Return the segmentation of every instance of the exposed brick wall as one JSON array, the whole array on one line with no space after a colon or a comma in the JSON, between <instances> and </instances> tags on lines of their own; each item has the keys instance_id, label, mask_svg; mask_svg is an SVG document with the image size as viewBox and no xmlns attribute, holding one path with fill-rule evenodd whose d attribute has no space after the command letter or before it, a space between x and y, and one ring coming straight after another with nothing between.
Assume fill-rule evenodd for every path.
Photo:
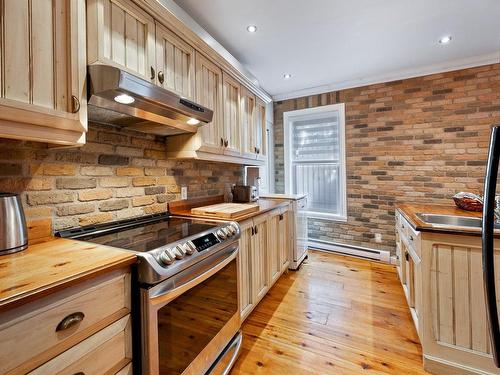
<instances>
[{"instance_id":1,"label":"exposed brick wall","mask_svg":"<svg viewBox=\"0 0 500 375\"><path fill-rule=\"evenodd\" d=\"M284 192L283 129L283 112L342 102L346 104L346 147L348 210L348 223L340 223L321 220L311 220L309 227L310 238L394 251L394 211L396 203L411 202L425 202L441 204L453 204L450 197L458 191L482 192L483 179L490 125L500 124L500 64L486 66L350 89L282 101L274 103L276 188L278 192ZM383 243L379 244L374 241L375 232L383 234Z\"/></svg>"},{"instance_id":2,"label":"exposed brick wall","mask_svg":"<svg viewBox=\"0 0 500 375\"><path fill-rule=\"evenodd\" d=\"M90 124L87 142L82 148L50 149L47 144L0 139L0 191L21 193L28 220L51 219L54 230L167 211L167 202L180 198L180 186L188 186L188 197L223 194L233 183L242 182L243 170L239 165L203 162L166 160L165 154L166 150L164 138L109 126Z\"/></svg>"}]
</instances>

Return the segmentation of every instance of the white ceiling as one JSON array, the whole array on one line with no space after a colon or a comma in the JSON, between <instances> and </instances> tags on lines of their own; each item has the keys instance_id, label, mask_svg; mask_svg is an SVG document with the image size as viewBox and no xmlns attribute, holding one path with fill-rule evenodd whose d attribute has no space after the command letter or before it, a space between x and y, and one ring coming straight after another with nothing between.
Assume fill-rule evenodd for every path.
<instances>
[{"instance_id":1,"label":"white ceiling","mask_svg":"<svg viewBox=\"0 0 500 375\"><path fill-rule=\"evenodd\" d=\"M493 62L500 62L500 0L256 0L174 0L182 8L245 66L259 81L262 87L276 99L389 80ZM454 40L448 45L438 45L438 38L450 34ZM247 32L246 27L251 24L257 25L258 31L253 34ZM290 80L283 79L283 73L293 74Z\"/></svg>"}]
</instances>

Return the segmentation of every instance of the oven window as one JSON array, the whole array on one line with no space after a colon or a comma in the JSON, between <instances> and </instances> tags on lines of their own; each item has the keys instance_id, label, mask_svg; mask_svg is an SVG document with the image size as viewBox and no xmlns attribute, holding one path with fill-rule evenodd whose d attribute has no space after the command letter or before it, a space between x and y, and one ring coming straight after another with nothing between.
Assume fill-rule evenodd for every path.
<instances>
[{"instance_id":1,"label":"oven window","mask_svg":"<svg viewBox=\"0 0 500 375\"><path fill-rule=\"evenodd\" d=\"M183 294L158 311L159 372L161 374L181 374L234 315L238 311L237 276L236 260L232 260L228 265L211 277Z\"/></svg>"}]
</instances>

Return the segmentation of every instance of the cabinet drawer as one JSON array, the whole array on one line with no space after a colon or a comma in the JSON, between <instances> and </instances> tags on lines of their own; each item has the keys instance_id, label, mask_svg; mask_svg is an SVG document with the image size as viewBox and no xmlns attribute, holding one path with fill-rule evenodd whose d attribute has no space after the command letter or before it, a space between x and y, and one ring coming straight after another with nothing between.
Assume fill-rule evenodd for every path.
<instances>
[{"instance_id":1,"label":"cabinet drawer","mask_svg":"<svg viewBox=\"0 0 500 375\"><path fill-rule=\"evenodd\" d=\"M24 373L38 366L59 354L118 319L129 313L130 299L130 279L129 274L122 271L116 271L111 274L92 280L9 311L0 316L0 373Z\"/></svg>"},{"instance_id":2,"label":"cabinet drawer","mask_svg":"<svg viewBox=\"0 0 500 375\"><path fill-rule=\"evenodd\" d=\"M130 314L119 320L100 331L41 366L29 373L31 375L42 375L46 374L63 375L84 374L88 375L93 374L115 374L120 372L131 360L131 345Z\"/></svg>"}]
</instances>

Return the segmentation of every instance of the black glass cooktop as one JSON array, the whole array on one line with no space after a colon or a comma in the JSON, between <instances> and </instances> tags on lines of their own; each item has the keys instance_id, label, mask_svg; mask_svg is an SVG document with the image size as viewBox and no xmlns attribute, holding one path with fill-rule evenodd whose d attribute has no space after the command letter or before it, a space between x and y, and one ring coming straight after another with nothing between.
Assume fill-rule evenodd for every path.
<instances>
[{"instance_id":1,"label":"black glass cooktop","mask_svg":"<svg viewBox=\"0 0 500 375\"><path fill-rule=\"evenodd\" d=\"M76 239L93 243L96 243L139 252L146 252L216 227L218 224L201 220L173 217L163 214L128 220L127 220L92 226L73 229L56 233L57 236Z\"/></svg>"}]
</instances>

